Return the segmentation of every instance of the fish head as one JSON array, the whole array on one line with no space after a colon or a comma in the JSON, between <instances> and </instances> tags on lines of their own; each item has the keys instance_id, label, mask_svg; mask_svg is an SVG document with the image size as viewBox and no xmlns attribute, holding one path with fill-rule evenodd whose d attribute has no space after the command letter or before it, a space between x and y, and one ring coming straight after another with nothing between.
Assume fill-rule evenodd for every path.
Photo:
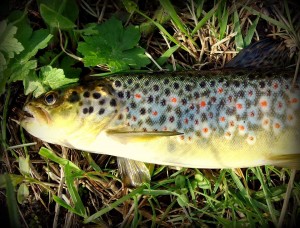
<instances>
[{"instance_id":1,"label":"fish head","mask_svg":"<svg viewBox=\"0 0 300 228\"><path fill-rule=\"evenodd\" d=\"M116 115L119 105L109 87L106 85L95 84L97 85L73 86L62 89L54 90L46 93L37 98L34 98L27 102L24 107L24 114L20 122L22 127L32 135L47 142L75 148L75 144L84 144L94 140Z\"/></svg>"}]
</instances>

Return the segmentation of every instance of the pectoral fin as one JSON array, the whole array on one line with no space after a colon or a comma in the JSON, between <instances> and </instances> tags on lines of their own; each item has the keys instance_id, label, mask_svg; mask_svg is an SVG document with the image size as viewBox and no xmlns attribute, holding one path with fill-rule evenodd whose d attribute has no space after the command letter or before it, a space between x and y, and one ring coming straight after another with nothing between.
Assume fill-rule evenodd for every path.
<instances>
[{"instance_id":1,"label":"pectoral fin","mask_svg":"<svg viewBox=\"0 0 300 228\"><path fill-rule=\"evenodd\" d=\"M117 160L119 171L120 174L122 179L125 186L130 186L135 187L147 182L149 182L151 178L150 175L149 171L145 164L145 163L138 161L120 157L118 157Z\"/></svg>"},{"instance_id":2,"label":"pectoral fin","mask_svg":"<svg viewBox=\"0 0 300 228\"><path fill-rule=\"evenodd\" d=\"M110 129L106 131L106 133L112 136L124 138L129 139L135 141L146 141L158 138L159 137L165 137L182 135L183 133L178 132L174 131L136 131L128 130L125 128L121 128L119 129Z\"/></svg>"}]
</instances>

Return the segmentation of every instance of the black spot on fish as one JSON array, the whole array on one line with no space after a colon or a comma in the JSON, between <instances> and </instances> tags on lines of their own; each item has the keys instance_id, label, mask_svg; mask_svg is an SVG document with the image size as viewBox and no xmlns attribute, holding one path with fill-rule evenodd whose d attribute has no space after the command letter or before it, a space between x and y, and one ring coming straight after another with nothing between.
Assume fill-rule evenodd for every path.
<instances>
[{"instance_id":1,"label":"black spot on fish","mask_svg":"<svg viewBox=\"0 0 300 228\"><path fill-rule=\"evenodd\" d=\"M148 103L152 103L154 99L152 95L150 95L147 100Z\"/></svg>"},{"instance_id":2,"label":"black spot on fish","mask_svg":"<svg viewBox=\"0 0 300 228\"><path fill-rule=\"evenodd\" d=\"M124 114L119 114L118 116L118 120L122 120L124 116L122 115Z\"/></svg>"},{"instance_id":3,"label":"black spot on fish","mask_svg":"<svg viewBox=\"0 0 300 228\"><path fill-rule=\"evenodd\" d=\"M92 94L94 99L99 99L101 96L101 94L97 92L95 92Z\"/></svg>"},{"instance_id":4,"label":"black spot on fish","mask_svg":"<svg viewBox=\"0 0 300 228\"><path fill-rule=\"evenodd\" d=\"M166 86L169 82L169 79L164 79L163 82Z\"/></svg>"},{"instance_id":5,"label":"black spot on fish","mask_svg":"<svg viewBox=\"0 0 300 228\"><path fill-rule=\"evenodd\" d=\"M90 92L89 91L85 91L83 94L83 97L88 98L89 98L90 94Z\"/></svg>"},{"instance_id":6,"label":"black spot on fish","mask_svg":"<svg viewBox=\"0 0 300 228\"><path fill-rule=\"evenodd\" d=\"M206 86L206 82L205 81L201 81L200 83L200 87L203 88L207 87Z\"/></svg>"},{"instance_id":7,"label":"black spot on fish","mask_svg":"<svg viewBox=\"0 0 300 228\"><path fill-rule=\"evenodd\" d=\"M115 107L117 104L115 99L111 99L110 104L112 107Z\"/></svg>"},{"instance_id":8,"label":"black spot on fish","mask_svg":"<svg viewBox=\"0 0 300 228\"><path fill-rule=\"evenodd\" d=\"M194 95L195 99L198 99L200 96L199 92L194 92Z\"/></svg>"},{"instance_id":9,"label":"black spot on fish","mask_svg":"<svg viewBox=\"0 0 300 228\"><path fill-rule=\"evenodd\" d=\"M243 98L245 96L245 92L241 90L237 92L237 96L240 98Z\"/></svg>"},{"instance_id":10,"label":"black spot on fish","mask_svg":"<svg viewBox=\"0 0 300 228\"><path fill-rule=\"evenodd\" d=\"M104 114L105 110L104 108L101 108L98 113L100 114L98 115L100 115Z\"/></svg>"},{"instance_id":11,"label":"black spot on fish","mask_svg":"<svg viewBox=\"0 0 300 228\"><path fill-rule=\"evenodd\" d=\"M172 117L169 117L169 122L173 123L175 121L175 117L174 116L170 116Z\"/></svg>"},{"instance_id":12,"label":"black spot on fish","mask_svg":"<svg viewBox=\"0 0 300 228\"><path fill-rule=\"evenodd\" d=\"M94 110L95 109L91 106L90 105L88 112L91 114Z\"/></svg>"},{"instance_id":13,"label":"black spot on fish","mask_svg":"<svg viewBox=\"0 0 300 228\"><path fill-rule=\"evenodd\" d=\"M166 100L164 99L162 99L160 103L163 107L164 106L166 105Z\"/></svg>"},{"instance_id":14,"label":"black spot on fish","mask_svg":"<svg viewBox=\"0 0 300 228\"><path fill-rule=\"evenodd\" d=\"M185 90L188 92L190 92L192 90L192 86L190 84L186 84L185 86Z\"/></svg>"},{"instance_id":15,"label":"black spot on fish","mask_svg":"<svg viewBox=\"0 0 300 228\"><path fill-rule=\"evenodd\" d=\"M234 80L233 83L236 88L240 87L240 82L236 80Z\"/></svg>"},{"instance_id":16,"label":"black spot on fish","mask_svg":"<svg viewBox=\"0 0 300 228\"><path fill-rule=\"evenodd\" d=\"M102 99L99 101L99 105L104 105L106 101L104 100L106 99Z\"/></svg>"},{"instance_id":17,"label":"black spot on fish","mask_svg":"<svg viewBox=\"0 0 300 228\"><path fill-rule=\"evenodd\" d=\"M134 109L135 109L137 105L136 104L135 102L131 102L130 105L131 108Z\"/></svg>"},{"instance_id":18,"label":"black spot on fish","mask_svg":"<svg viewBox=\"0 0 300 228\"><path fill-rule=\"evenodd\" d=\"M118 80L116 80L115 83L115 87L121 87L122 85L122 83Z\"/></svg>"},{"instance_id":19,"label":"black spot on fish","mask_svg":"<svg viewBox=\"0 0 300 228\"><path fill-rule=\"evenodd\" d=\"M259 85L261 89L265 88L266 85L264 81L260 81L259 84Z\"/></svg>"},{"instance_id":20,"label":"black spot on fish","mask_svg":"<svg viewBox=\"0 0 300 228\"><path fill-rule=\"evenodd\" d=\"M150 82L148 81L150 80L146 80L144 84L146 86L148 86Z\"/></svg>"},{"instance_id":21,"label":"black spot on fish","mask_svg":"<svg viewBox=\"0 0 300 228\"><path fill-rule=\"evenodd\" d=\"M128 100L131 96L131 95L130 91L126 91L126 97Z\"/></svg>"},{"instance_id":22,"label":"black spot on fish","mask_svg":"<svg viewBox=\"0 0 300 228\"><path fill-rule=\"evenodd\" d=\"M166 88L164 92L165 92L165 95L169 96L170 94L170 89Z\"/></svg>"},{"instance_id":23,"label":"black spot on fish","mask_svg":"<svg viewBox=\"0 0 300 228\"><path fill-rule=\"evenodd\" d=\"M71 103L74 103L79 101L80 100L80 96L79 95L76 91L72 91L71 95L68 97L68 101Z\"/></svg>"},{"instance_id":24,"label":"black spot on fish","mask_svg":"<svg viewBox=\"0 0 300 228\"><path fill-rule=\"evenodd\" d=\"M187 100L184 98L181 100L182 104L182 105L186 105L187 104Z\"/></svg>"},{"instance_id":25,"label":"black spot on fish","mask_svg":"<svg viewBox=\"0 0 300 228\"><path fill-rule=\"evenodd\" d=\"M140 114L143 115L147 112L146 111L145 108L141 108L140 110Z\"/></svg>"},{"instance_id":26,"label":"black spot on fish","mask_svg":"<svg viewBox=\"0 0 300 228\"><path fill-rule=\"evenodd\" d=\"M224 81L224 78L222 77L220 78L219 78L218 82L221 83L225 82Z\"/></svg>"},{"instance_id":27,"label":"black spot on fish","mask_svg":"<svg viewBox=\"0 0 300 228\"><path fill-rule=\"evenodd\" d=\"M130 77L127 81L128 84L131 85L133 81Z\"/></svg>"},{"instance_id":28,"label":"black spot on fish","mask_svg":"<svg viewBox=\"0 0 300 228\"><path fill-rule=\"evenodd\" d=\"M89 110L87 109L89 108L83 108L82 112L84 113L82 114L87 114Z\"/></svg>"},{"instance_id":29,"label":"black spot on fish","mask_svg":"<svg viewBox=\"0 0 300 228\"><path fill-rule=\"evenodd\" d=\"M139 75L137 78L140 80L143 79L144 76L143 75Z\"/></svg>"},{"instance_id":30,"label":"black spot on fish","mask_svg":"<svg viewBox=\"0 0 300 228\"><path fill-rule=\"evenodd\" d=\"M177 90L178 88L179 90L179 85L176 81L173 85L175 87L173 88Z\"/></svg>"},{"instance_id":31,"label":"black spot on fish","mask_svg":"<svg viewBox=\"0 0 300 228\"><path fill-rule=\"evenodd\" d=\"M121 91L117 93L118 97L120 98L124 98L124 93Z\"/></svg>"},{"instance_id":32,"label":"black spot on fish","mask_svg":"<svg viewBox=\"0 0 300 228\"><path fill-rule=\"evenodd\" d=\"M154 85L153 87L154 91L158 91L159 90L159 86L158 85Z\"/></svg>"},{"instance_id":33,"label":"black spot on fish","mask_svg":"<svg viewBox=\"0 0 300 228\"><path fill-rule=\"evenodd\" d=\"M210 86L213 87L215 86L216 82L217 81L211 80L210 82Z\"/></svg>"},{"instance_id":34,"label":"black spot on fish","mask_svg":"<svg viewBox=\"0 0 300 228\"><path fill-rule=\"evenodd\" d=\"M161 115L159 119L159 123L162 124L164 124L165 123L167 118L166 117L165 115Z\"/></svg>"}]
</instances>

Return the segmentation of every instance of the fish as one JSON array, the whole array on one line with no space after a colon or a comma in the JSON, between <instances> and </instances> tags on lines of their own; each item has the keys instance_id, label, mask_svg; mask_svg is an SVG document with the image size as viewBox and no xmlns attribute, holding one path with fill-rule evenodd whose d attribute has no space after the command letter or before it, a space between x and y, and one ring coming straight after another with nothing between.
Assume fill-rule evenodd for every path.
<instances>
[{"instance_id":1,"label":"fish","mask_svg":"<svg viewBox=\"0 0 300 228\"><path fill-rule=\"evenodd\" d=\"M294 78L294 71L289 69L226 68L213 70L143 73L112 75L50 91L37 98L33 98L25 104L21 126L32 135L46 142L94 153L111 155L118 157L118 164L121 175L127 177L128 184L134 186L150 180L150 174L144 163L149 163L179 167L216 169L227 168L240 168L269 165L299 169L300 165L300 81Z\"/></svg>"}]
</instances>

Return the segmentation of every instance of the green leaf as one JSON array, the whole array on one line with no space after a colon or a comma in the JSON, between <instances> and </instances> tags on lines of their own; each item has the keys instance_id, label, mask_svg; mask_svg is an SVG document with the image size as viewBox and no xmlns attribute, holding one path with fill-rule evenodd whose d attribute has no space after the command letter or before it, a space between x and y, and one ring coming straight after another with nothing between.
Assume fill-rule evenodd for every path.
<instances>
[{"instance_id":1,"label":"green leaf","mask_svg":"<svg viewBox=\"0 0 300 228\"><path fill-rule=\"evenodd\" d=\"M28 74L28 76L23 80L24 90L25 95L28 95L29 93L33 93L33 96L36 97L37 97L46 92L46 90L42 84L40 80L35 73L31 73L33 74Z\"/></svg>"},{"instance_id":2,"label":"green leaf","mask_svg":"<svg viewBox=\"0 0 300 228\"><path fill-rule=\"evenodd\" d=\"M83 55L84 65L87 66L96 66L100 64L104 64L108 66L112 72L127 70L130 68L139 69L144 66L150 63L149 59L144 53L144 49L136 46L140 38L140 34L137 28L133 26L129 26L124 29L121 22L114 18L112 18L102 24L97 26L97 34L83 35L84 42L79 42L78 48L77 50Z\"/></svg>"},{"instance_id":3,"label":"green leaf","mask_svg":"<svg viewBox=\"0 0 300 228\"><path fill-rule=\"evenodd\" d=\"M73 79L67 78L65 77L63 69L53 68L50 66L45 66L41 68L40 73L40 77L42 80L42 84L51 88L52 89L56 89L67 84L73 83L78 81L78 78L71 78Z\"/></svg>"},{"instance_id":4,"label":"green leaf","mask_svg":"<svg viewBox=\"0 0 300 228\"><path fill-rule=\"evenodd\" d=\"M64 158L58 157L55 153L48 149L44 147L42 147L39 152L40 155L49 159L63 166L65 166L68 162L70 167L71 166L74 169L79 171L83 173L82 174L84 173L78 166L68 160Z\"/></svg>"},{"instance_id":5,"label":"green leaf","mask_svg":"<svg viewBox=\"0 0 300 228\"><path fill-rule=\"evenodd\" d=\"M44 20L50 27L64 29L70 29L76 27L76 25L70 20L66 17L65 17L58 12L44 4L41 4L40 7L40 11L41 15Z\"/></svg>"},{"instance_id":6,"label":"green leaf","mask_svg":"<svg viewBox=\"0 0 300 228\"><path fill-rule=\"evenodd\" d=\"M239 16L237 10L235 9L233 17L234 21L234 31L238 33L236 35L235 37L236 49L239 50L243 49L245 45L244 44L243 38L242 35L241 28L239 20Z\"/></svg>"},{"instance_id":7,"label":"green leaf","mask_svg":"<svg viewBox=\"0 0 300 228\"><path fill-rule=\"evenodd\" d=\"M184 207L188 205L189 201L189 200L186 194L180 194L177 199L178 204L182 207Z\"/></svg>"},{"instance_id":8,"label":"green leaf","mask_svg":"<svg viewBox=\"0 0 300 228\"><path fill-rule=\"evenodd\" d=\"M27 158L21 157L19 157L19 164L20 172L24 175L29 175L30 173L30 167L29 160L29 156L25 157Z\"/></svg>"},{"instance_id":9,"label":"green leaf","mask_svg":"<svg viewBox=\"0 0 300 228\"><path fill-rule=\"evenodd\" d=\"M12 24L7 24L7 21L5 20L0 22L0 51L4 52L8 58L14 58L15 54L17 54L21 53L24 49L24 48L20 42L14 37L17 31L17 27L10 25ZM2 63L1 61L1 65L3 65Z\"/></svg>"},{"instance_id":10,"label":"green leaf","mask_svg":"<svg viewBox=\"0 0 300 228\"><path fill-rule=\"evenodd\" d=\"M175 184L177 188L182 188L186 187L186 181L184 176L182 175L177 175L175 179Z\"/></svg>"},{"instance_id":11,"label":"green leaf","mask_svg":"<svg viewBox=\"0 0 300 228\"><path fill-rule=\"evenodd\" d=\"M17 200L19 204L22 204L24 201L25 200L28 198L29 194L29 190L27 184L23 183L19 186L17 193Z\"/></svg>"}]
</instances>

